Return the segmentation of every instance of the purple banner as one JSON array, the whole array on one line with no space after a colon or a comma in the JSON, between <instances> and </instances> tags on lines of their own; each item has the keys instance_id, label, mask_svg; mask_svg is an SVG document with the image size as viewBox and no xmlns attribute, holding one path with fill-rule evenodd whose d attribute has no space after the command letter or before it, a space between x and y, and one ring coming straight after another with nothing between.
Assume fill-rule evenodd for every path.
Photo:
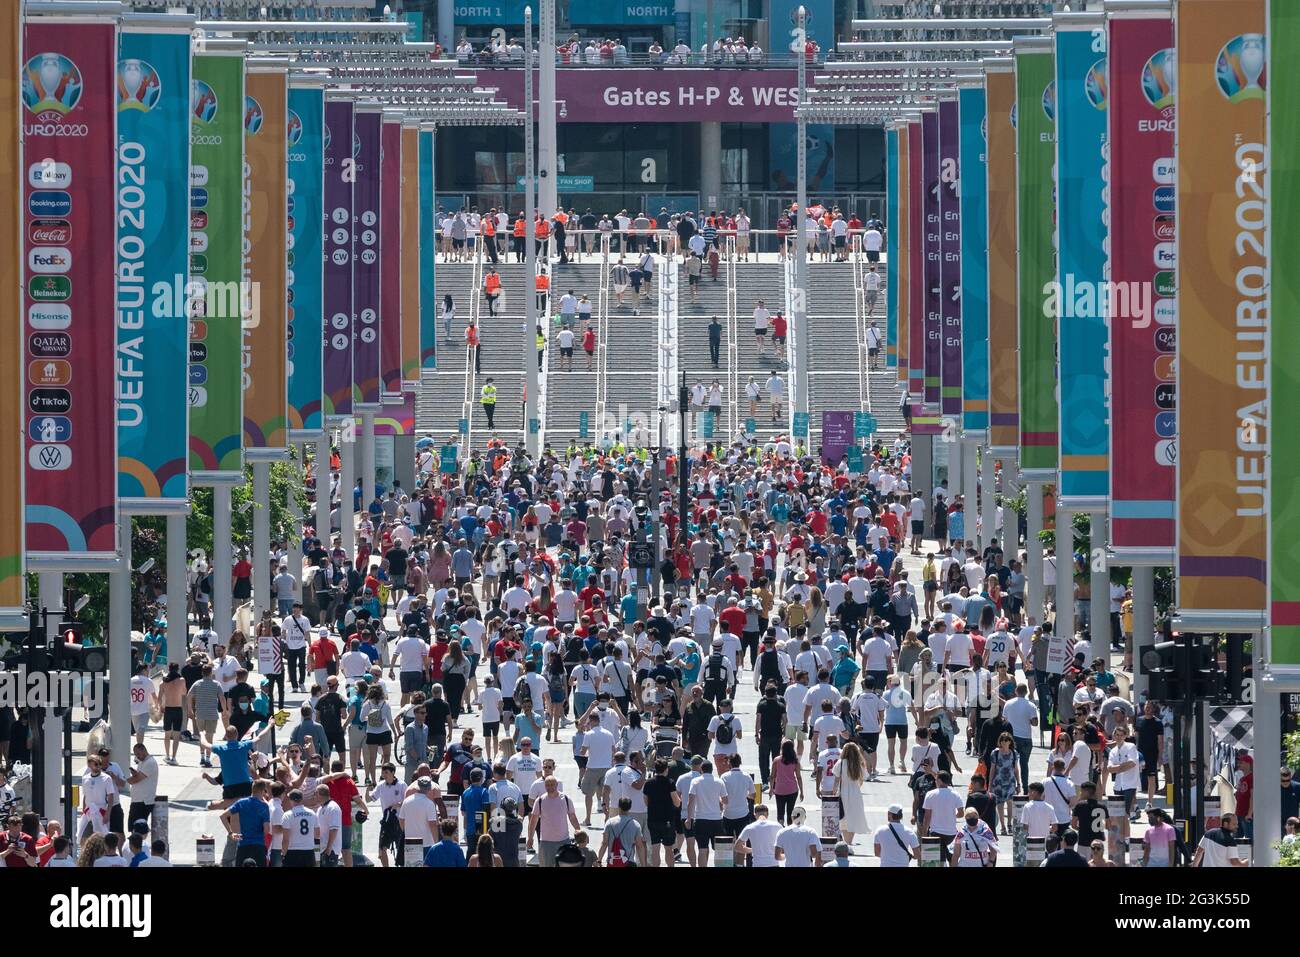
<instances>
[{"instance_id":1,"label":"purple banner","mask_svg":"<svg viewBox=\"0 0 1300 957\"><path fill-rule=\"evenodd\" d=\"M324 247L323 282L325 310L329 317L325 332L327 339L324 351L324 412L326 416L351 416L353 403L352 282L353 243L352 239L353 177L351 173L354 111L352 103L345 101L327 101L325 106L323 203L324 211Z\"/></svg>"},{"instance_id":2,"label":"purple banner","mask_svg":"<svg viewBox=\"0 0 1300 957\"><path fill-rule=\"evenodd\" d=\"M556 98L566 106L560 122L625 123L633 113L638 123L722 122L793 123L797 98L797 73L794 69L732 70L704 69L598 69L559 69L556 76ZM496 98L518 109L523 109L523 70L513 68L477 71L478 85L497 88ZM811 88L814 72L810 68L807 82Z\"/></svg>"},{"instance_id":3,"label":"purple banner","mask_svg":"<svg viewBox=\"0 0 1300 957\"><path fill-rule=\"evenodd\" d=\"M821 452L823 464L837 466L850 446L855 444L854 431L854 413L850 411L822 411Z\"/></svg>"},{"instance_id":4,"label":"purple banner","mask_svg":"<svg viewBox=\"0 0 1300 957\"><path fill-rule=\"evenodd\" d=\"M963 411L962 381L961 298L961 257L959 131L959 113L957 100L940 101L938 117L940 148L940 196L942 220L941 245L942 261L941 412L945 415L961 415Z\"/></svg>"},{"instance_id":5,"label":"purple banner","mask_svg":"<svg viewBox=\"0 0 1300 957\"><path fill-rule=\"evenodd\" d=\"M381 403L379 317L381 287L379 255L381 228L381 193L380 170L382 113L377 110L361 110L355 114L355 174L353 216L354 254L353 259L354 324L353 363L354 400L356 404L377 405Z\"/></svg>"},{"instance_id":6,"label":"purple banner","mask_svg":"<svg viewBox=\"0 0 1300 957\"><path fill-rule=\"evenodd\" d=\"M942 326L942 228L940 194L940 164L939 119L936 113L928 112L922 115L922 167L924 266L924 331L925 335L923 400L927 408L937 409L940 402Z\"/></svg>"}]
</instances>

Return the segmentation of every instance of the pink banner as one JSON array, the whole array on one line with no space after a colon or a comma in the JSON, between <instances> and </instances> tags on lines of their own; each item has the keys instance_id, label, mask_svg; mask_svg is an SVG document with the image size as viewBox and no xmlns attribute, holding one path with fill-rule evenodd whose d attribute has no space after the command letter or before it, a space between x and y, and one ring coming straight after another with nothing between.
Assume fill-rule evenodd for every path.
<instances>
[{"instance_id":1,"label":"pink banner","mask_svg":"<svg viewBox=\"0 0 1300 957\"><path fill-rule=\"evenodd\" d=\"M99 560L115 557L117 545L117 480L115 270L117 196L126 215L144 201L143 191L127 182L116 183L116 27L111 23L75 23L34 20L26 24L22 78L24 152L22 176L27 240L23 251L26 333L26 546L29 554L89 557Z\"/></svg>"},{"instance_id":2,"label":"pink banner","mask_svg":"<svg viewBox=\"0 0 1300 957\"><path fill-rule=\"evenodd\" d=\"M792 69L719 70L715 69L592 69L557 70L556 97L565 108L559 122L627 123L632 116L638 122L718 122L785 123L794 122L794 107L798 100L796 71ZM478 69L478 85L498 89L497 98L518 109L523 109L523 73L522 69ZM809 70L808 85L813 83L813 71Z\"/></svg>"},{"instance_id":3,"label":"pink banner","mask_svg":"<svg viewBox=\"0 0 1300 957\"><path fill-rule=\"evenodd\" d=\"M1111 364L1111 506L1113 546L1118 549L1173 549L1175 542L1175 334L1177 318L1174 271L1156 264L1174 249L1174 55L1172 22L1167 18L1115 18L1110 21L1109 51L1110 243L1110 267L1113 289L1109 352Z\"/></svg>"},{"instance_id":4,"label":"pink banner","mask_svg":"<svg viewBox=\"0 0 1300 957\"><path fill-rule=\"evenodd\" d=\"M400 120L385 118L381 134L381 178L380 263L381 275L380 306L380 361L383 403L387 406L401 402L402 382L402 284L409 279L403 273L403 259L401 253L402 133ZM410 277L409 281L415 282L417 277Z\"/></svg>"}]
</instances>

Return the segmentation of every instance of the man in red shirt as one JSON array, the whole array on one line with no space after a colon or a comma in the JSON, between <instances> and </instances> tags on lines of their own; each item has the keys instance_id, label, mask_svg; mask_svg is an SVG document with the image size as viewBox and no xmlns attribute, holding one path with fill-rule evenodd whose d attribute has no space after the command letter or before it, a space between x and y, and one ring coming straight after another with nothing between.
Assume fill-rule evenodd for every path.
<instances>
[{"instance_id":1,"label":"man in red shirt","mask_svg":"<svg viewBox=\"0 0 1300 957\"><path fill-rule=\"evenodd\" d=\"M1241 824L1243 836L1252 837L1253 829L1253 758L1248 754L1242 752L1237 755L1236 761L1237 769L1244 772L1235 789L1235 812Z\"/></svg>"},{"instance_id":2,"label":"man in red shirt","mask_svg":"<svg viewBox=\"0 0 1300 957\"><path fill-rule=\"evenodd\" d=\"M596 577L594 575L579 593L579 598L581 599L584 611L591 611L594 601L598 596L602 601L606 597L604 591L598 586Z\"/></svg>"},{"instance_id":3,"label":"man in red shirt","mask_svg":"<svg viewBox=\"0 0 1300 957\"><path fill-rule=\"evenodd\" d=\"M6 868L38 867L38 858L36 854L36 841L34 837L21 831L21 817L14 815L6 820L7 829L0 834L0 860Z\"/></svg>"},{"instance_id":4,"label":"man in red shirt","mask_svg":"<svg viewBox=\"0 0 1300 957\"><path fill-rule=\"evenodd\" d=\"M352 846L353 806L359 811L366 811L366 806L360 795L356 784L345 771L343 760L336 760L331 763L331 773L325 781L330 793L330 799L337 804L341 811L342 841L342 858L344 867L353 867L351 844Z\"/></svg>"},{"instance_id":5,"label":"man in red shirt","mask_svg":"<svg viewBox=\"0 0 1300 957\"><path fill-rule=\"evenodd\" d=\"M746 611L738 606L739 598L734 594L728 601L727 607L723 609L719 616L720 623L728 625L730 633L739 638L744 634L747 616Z\"/></svg>"},{"instance_id":6,"label":"man in red shirt","mask_svg":"<svg viewBox=\"0 0 1300 957\"><path fill-rule=\"evenodd\" d=\"M338 648L330 636L327 627L321 626L318 630L316 639L311 642L309 650L315 681L319 685L324 688L328 676L337 673Z\"/></svg>"}]
</instances>

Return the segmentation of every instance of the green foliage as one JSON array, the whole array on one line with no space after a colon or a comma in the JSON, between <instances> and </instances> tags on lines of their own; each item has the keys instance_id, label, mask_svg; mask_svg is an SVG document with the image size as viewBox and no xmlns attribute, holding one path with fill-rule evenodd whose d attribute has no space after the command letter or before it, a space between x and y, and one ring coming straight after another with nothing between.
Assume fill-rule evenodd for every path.
<instances>
[{"instance_id":1,"label":"green foliage","mask_svg":"<svg viewBox=\"0 0 1300 957\"><path fill-rule=\"evenodd\" d=\"M1273 846L1278 852L1276 867L1295 867L1300 868L1300 842L1283 843L1279 842Z\"/></svg>"}]
</instances>

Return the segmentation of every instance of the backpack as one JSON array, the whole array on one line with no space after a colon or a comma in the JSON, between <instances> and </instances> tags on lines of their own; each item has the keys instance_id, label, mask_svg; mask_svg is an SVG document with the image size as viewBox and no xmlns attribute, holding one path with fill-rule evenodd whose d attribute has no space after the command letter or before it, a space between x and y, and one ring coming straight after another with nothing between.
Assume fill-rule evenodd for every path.
<instances>
[{"instance_id":1,"label":"backpack","mask_svg":"<svg viewBox=\"0 0 1300 957\"><path fill-rule=\"evenodd\" d=\"M710 681L720 681L724 680L724 656L720 653L715 653L710 655L706 674L706 679Z\"/></svg>"},{"instance_id":2,"label":"backpack","mask_svg":"<svg viewBox=\"0 0 1300 957\"><path fill-rule=\"evenodd\" d=\"M724 745L729 745L734 741L735 735L731 725L734 720L734 715L728 716L719 716L719 725L715 733L715 739L717 744Z\"/></svg>"},{"instance_id":3,"label":"backpack","mask_svg":"<svg viewBox=\"0 0 1300 957\"><path fill-rule=\"evenodd\" d=\"M627 829L627 822L625 822L613 839L609 853L609 860L607 866L620 868L636 866L627 848L622 841L622 835Z\"/></svg>"},{"instance_id":4,"label":"backpack","mask_svg":"<svg viewBox=\"0 0 1300 957\"><path fill-rule=\"evenodd\" d=\"M531 691L525 676L521 676L516 683L511 696L519 707L523 707L526 702L530 707L526 710L531 710Z\"/></svg>"}]
</instances>

